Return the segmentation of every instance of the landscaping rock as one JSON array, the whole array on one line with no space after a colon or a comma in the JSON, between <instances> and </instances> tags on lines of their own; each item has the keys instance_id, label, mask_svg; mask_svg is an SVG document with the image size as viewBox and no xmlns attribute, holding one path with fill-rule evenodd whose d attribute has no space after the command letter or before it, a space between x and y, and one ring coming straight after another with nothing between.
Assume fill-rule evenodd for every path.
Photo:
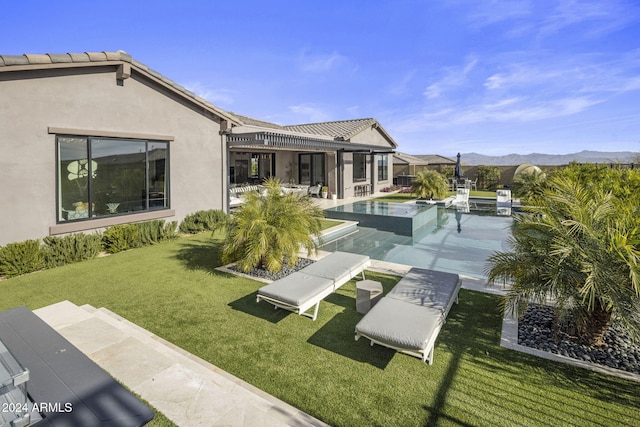
<instances>
[{"instance_id":1,"label":"landscaping rock","mask_svg":"<svg viewBox=\"0 0 640 427\"><path fill-rule=\"evenodd\" d=\"M285 277L292 273L301 269L315 262L315 261L305 258L299 258L297 264L292 266L284 265L281 270L275 273L272 273L267 270L257 267L253 269L248 272L244 272L240 270L234 265L228 267L228 269L234 271L249 275L254 277L266 279L274 281Z\"/></svg>"},{"instance_id":2,"label":"landscaping rock","mask_svg":"<svg viewBox=\"0 0 640 427\"><path fill-rule=\"evenodd\" d=\"M605 334L604 345L599 347L590 347L579 343L577 338L560 331L558 335L558 343L554 343L554 335L552 327L554 314L552 307L531 304L518 324L518 343L521 345L597 364L627 371L636 374L640 374L640 345L636 345L622 330L619 325L614 323Z\"/></svg>"}]
</instances>

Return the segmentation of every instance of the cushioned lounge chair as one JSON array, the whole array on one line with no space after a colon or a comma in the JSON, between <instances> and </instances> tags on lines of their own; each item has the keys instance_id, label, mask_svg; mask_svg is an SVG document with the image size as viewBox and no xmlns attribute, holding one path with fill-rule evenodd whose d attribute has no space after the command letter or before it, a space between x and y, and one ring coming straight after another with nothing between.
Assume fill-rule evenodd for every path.
<instances>
[{"instance_id":1,"label":"cushioned lounge chair","mask_svg":"<svg viewBox=\"0 0 640 427\"><path fill-rule=\"evenodd\" d=\"M417 268L412 268L407 275L360 320L355 329L355 340L363 336L371 340L371 345L379 344L422 359L432 365L435 341L453 303L458 301L458 294L461 284L459 275Z\"/></svg>"},{"instance_id":2,"label":"cushioned lounge chair","mask_svg":"<svg viewBox=\"0 0 640 427\"><path fill-rule=\"evenodd\" d=\"M364 278L364 271L370 264L369 256L340 252L335 252L296 272L258 289L257 302L264 300L272 304L277 308L282 308L316 320L320 302L327 296L334 292L341 286L359 274ZM306 312L313 307L313 313Z\"/></svg>"}]
</instances>

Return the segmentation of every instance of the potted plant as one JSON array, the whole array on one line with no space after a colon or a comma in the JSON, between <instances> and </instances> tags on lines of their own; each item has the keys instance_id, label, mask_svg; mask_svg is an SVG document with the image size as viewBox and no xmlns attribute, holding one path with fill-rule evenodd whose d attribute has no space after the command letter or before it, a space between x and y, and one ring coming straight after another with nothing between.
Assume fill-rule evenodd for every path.
<instances>
[{"instance_id":1,"label":"potted plant","mask_svg":"<svg viewBox=\"0 0 640 427\"><path fill-rule=\"evenodd\" d=\"M323 186L321 190L322 199L323 198L327 198L328 194L328 188L327 186Z\"/></svg>"},{"instance_id":2,"label":"potted plant","mask_svg":"<svg viewBox=\"0 0 640 427\"><path fill-rule=\"evenodd\" d=\"M329 197L333 200L337 200L337 194L331 191L328 192Z\"/></svg>"}]
</instances>

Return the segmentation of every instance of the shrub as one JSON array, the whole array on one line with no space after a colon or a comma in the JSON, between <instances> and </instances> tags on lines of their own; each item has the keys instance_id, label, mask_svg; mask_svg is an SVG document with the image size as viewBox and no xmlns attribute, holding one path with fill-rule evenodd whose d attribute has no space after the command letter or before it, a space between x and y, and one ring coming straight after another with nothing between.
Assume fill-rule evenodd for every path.
<instances>
[{"instance_id":1,"label":"shrub","mask_svg":"<svg viewBox=\"0 0 640 427\"><path fill-rule=\"evenodd\" d=\"M0 247L0 275L7 277L11 277L39 270L45 267L44 258L44 254L39 240L26 240L28 241L7 244L5 247Z\"/></svg>"},{"instance_id":2,"label":"shrub","mask_svg":"<svg viewBox=\"0 0 640 427\"><path fill-rule=\"evenodd\" d=\"M200 211L186 216L180 225L179 230L183 233L192 234L214 230L217 225L225 221L227 214L220 210L207 210L203 211Z\"/></svg>"},{"instance_id":3,"label":"shrub","mask_svg":"<svg viewBox=\"0 0 640 427\"><path fill-rule=\"evenodd\" d=\"M477 173L478 182L477 185L478 189L491 190L496 190L501 175L500 170L497 166L478 166Z\"/></svg>"},{"instance_id":4,"label":"shrub","mask_svg":"<svg viewBox=\"0 0 640 427\"><path fill-rule=\"evenodd\" d=\"M219 224L219 228L227 231L222 248L222 259L224 263L236 261L239 269L246 272L258 266L273 272L279 271L285 263L293 266L297 262L300 249L305 248L309 254L318 247L312 236L319 237L321 228L320 219L324 217L324 212L314 204L309 195L299 196L293 193L282 194L279 180L272 178L265 181L266 192L262 194L255 192L249 192L246 197L246 201L231 214L229 220Z\"/></svg>"},{"instance_id":5,"label":"shrub","mask_svg":"<svg viewBox=\"0 0 640 427\"><path fill-rule=\"evenodd\" d=\"M153 220L155 221L150 221L132 224L138 229L138 246L146 246L158 243L165 240L173 239L177 237L176 229L177 225L176 221L165 224L165 220Z\"/></svg>"},{"instance_id":6,"label":"shrub","mask_svg":"<svg viewBox=\"0 0 640 427\"><path fill-rule=\"evenodd\" d=\"M167 223L163 220L153 220L144 222L128 224L116 225L109 228L102 234L102 244L105 251L109 253L115 253L126 250L155 244L165 240L173 239L177 237L176 229L177 225L176 221Z\"/></svg>"},{"instance_id":7,"label":"shrub","mask_svg":"<svg viewBox=\"0 0 640 427\"><path fill-rule=\"evenodd\" d=\"M44 238L44 261L47 268L50 268L93 258L99 254L102 248L101 243L101 236L97 234L89 234L79 233L62 237L50 236Z\"/></svg>"},{"instance_id":8,"label":"shrub","mask_svg":"<svg viewBox=\"0 0 640 427\"><path fill-rule=\"evenodd\" d=\"M418 173L411 187L411 192L415 194L417 197L433 199L434 197L439 198L444 197L448 191L448 186L444 177L439 173L433 170L423 170Z\"/></svg>"},{"instance_id":9,"label":"shrub","mask_svg":"<svg viewBox=\"0 0 640 427\"><path fill-rule=\"evenodd\" d=\"M124 224L122 225L116 225L109 228L102 234L102 243L106 252L110 253L114 253L138 247L140 246L139 233L139 228L133 224Z\"/></svg>"}]
</instances>

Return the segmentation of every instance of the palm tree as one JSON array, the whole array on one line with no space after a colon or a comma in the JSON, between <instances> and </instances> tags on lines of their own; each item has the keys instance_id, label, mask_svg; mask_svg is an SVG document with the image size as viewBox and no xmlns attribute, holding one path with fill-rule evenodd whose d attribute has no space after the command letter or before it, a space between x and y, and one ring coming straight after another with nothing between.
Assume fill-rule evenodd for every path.
<instances>
[{"instance_id":1,"label":"palm tree","mask_svg":"<svg viewBox=\"0 0 640 427\"><path fill-rule=\"evenodd\" d=\"M280 180L272 178L264 182L266 189L264 193L254 192L247 193L245 202L230 215L228 220L221 228L226 229L226 236L222 246L222 258L225 263L236 261L239 269L247 272L258 265L272 272L279 271L285 262L292 266L297 262L300 249L305 248L309 254L318 247L312 236L318 237L321 230L320 220L324 215L323 211L314 204L310 196L299 196L293 193L282 194Z\"/></svg>"},{"instance_id":2,"label":"palm tree","mask_svg":"<svg viewBox=\"0 0 640 427\"><path fill-rule=\"evenodd\" d=\"M534 171L530 173L521 173L514 177L511 187L513 194L521 199L521 201L530 204L535 204L537 199L542 197L547 186L546 173L539 171Z\"/></svg>"},{"instance_id":3,"label":"palm tree","mask_svg":"<svg viewBox=\"0 0 640 427\"><path fill-rule=\"evenodd\" d=\"M434 198L440 198L445 196L449 190L447 182L443 176L439 173L437 171L425 169L417 173L416 177L412 185L411 190L417 197L430 199Z\"/></svg>"},{"instance_id":4,"label":"palm tree","mask_svg":"<svg viewBox=\"0 0 640 427\"><path fill-rule=\"evenodd\" d=\"M640 233L634 209L595 185L589 186L568 176L550 177L550 187L529 212L516 217L514 221L513 236L510 240L511 251L497 252L489 258L487 270L489 283L502 282L512 284L503 300L503 310L522 314L530 302L543 303L549 299L553 301L559 328L565 326L568 319L574 319L580 341L589 344L601 344L603 336L613 319L618 319L634 337L640 337L640 252L638 248Z\"/></svg>"}]
</instances>

